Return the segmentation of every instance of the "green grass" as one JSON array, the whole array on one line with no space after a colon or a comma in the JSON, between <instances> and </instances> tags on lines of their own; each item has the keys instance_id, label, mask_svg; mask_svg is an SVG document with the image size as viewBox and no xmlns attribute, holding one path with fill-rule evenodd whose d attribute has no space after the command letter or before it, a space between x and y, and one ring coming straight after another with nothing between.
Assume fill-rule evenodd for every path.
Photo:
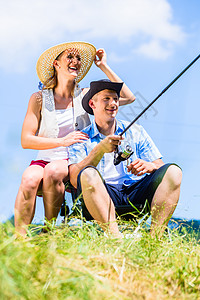
<instances>
[{"instance_id":1,"label":"green grass","mask_svg":"<svg viewBox=\"0 0 200 300\"><path fill-rule=\"evenodd\" d=\"M35 228L31 228L28 239L16 239L14 235L14 227L8 223L0 225L0 299L71 299L98 300L103 299L107 300L112 299L153 299L200 299L200 245L194 234L189 234L185 228L185 233L173 230L171 234L171 241L166 234L161 241L152 239L146 229L142 229L142 236L139 240L129 239L117 240L106 238L96 225L86 224L74 227L65 226L61 228L55 227L47 234L34 234ZM120 227L127 232L133 224L126 227Z\"/></svg>"}]
</instances>

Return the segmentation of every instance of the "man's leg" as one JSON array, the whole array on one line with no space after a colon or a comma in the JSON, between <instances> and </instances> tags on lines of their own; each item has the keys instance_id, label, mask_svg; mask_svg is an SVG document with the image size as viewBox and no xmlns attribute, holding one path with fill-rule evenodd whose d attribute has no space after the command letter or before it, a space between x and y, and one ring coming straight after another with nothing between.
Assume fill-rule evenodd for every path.
<instances>
[{"instance_id":1,"label":"man's leg","mask_svg":"<svg viewBox=\"0 0 200 300\"><path fill-rule=\"evenodd\" d=\"M161 182L156 190L152 201L151 208L151 232L152 236L158 235L160 237L164 231L177 205L179 198L180 192L180 188L182 177L182 171L178 166L174 165L170 165L167 170Z\"/></svg>"},{"instance_id":2,"label":"man's leg","mask_svg":"<svg viewBox=\"0 0 200 300\"><path fill-rule=\"evenodd\" d=\"M116 220L115 209L113 202L110 197L100 176L97 170L91 167L88 167L82 171L80 178L84 202L86 207L90 214L99 224L104 231L109 231L113 236L117 237L121 237Z\"/></svg>"}]
</instances>

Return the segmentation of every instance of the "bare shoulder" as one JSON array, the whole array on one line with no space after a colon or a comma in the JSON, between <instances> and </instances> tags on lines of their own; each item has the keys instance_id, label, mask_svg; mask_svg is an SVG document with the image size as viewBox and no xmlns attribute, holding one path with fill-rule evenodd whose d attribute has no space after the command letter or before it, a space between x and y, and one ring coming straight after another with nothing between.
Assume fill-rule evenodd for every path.
<instances>
[{"instance_id":1,"label":"bare shoulder","mask_svg":"<svg viewBox=\"0 0 200 300\"><path fill-rule=\"evenodd\" d=\"M31 97L32 98L37 102L41 103L42 101L42 92L40 91L33 93Z\"/></svg>"},{"instance_id":2,"label":"bare shoulder","mask_svg":"<svg viewBox=\"0 0 200 300\"><path fill-rule=\"evenodd\" d=\"M39 91L34 93L33 93L30 98L28 108L29 106L29 110L34 111L40 111L42 107L42 95L41 91Z\"/></svg>"},{"instance_id":3,"label":"bare shoulder","mask_svg":"<svg viewBox=\"0 0 200 300\"><path fill-rule=\"evenodd\" d=\"M30 98L30 102L33 104L41 106L42 104L42 92L40 91L33 93Z\"/></svg>"}]
</instances>

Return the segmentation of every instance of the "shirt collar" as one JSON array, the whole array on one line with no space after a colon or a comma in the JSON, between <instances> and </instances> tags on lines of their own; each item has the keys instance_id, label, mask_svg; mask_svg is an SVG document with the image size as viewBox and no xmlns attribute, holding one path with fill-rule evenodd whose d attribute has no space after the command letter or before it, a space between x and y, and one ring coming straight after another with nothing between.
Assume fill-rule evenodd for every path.
<instances>
[{"instance_id":1,"label":"shirt collar","mask_svg":"<svg viewBox=\"0 0 200 300\"><path fill-rule=\"evenodd\" d=\"M115 134L118 135L125 129L121 121L120 121L116 119L116 129Z\"/></svg>"},{"instance_id":2,"label":"shirt collar","mask_svg":"<svg viewBox=\"0 0 200 300\"><path fill-rule=\"evenodd\" d=\"M91 123L91 128L90 137L92 138L100 134L100 132L98 130L95 120L93 119Z\"/></svg>"},{"instance_id":3,"label":"shirt collar","mask_svg":"<svg viewBox=\"0 0 200 300\"><path fill-rule=\"evenodd\" d=\"M103 135L100 133L98 129L94 119L93 118L91 125L91 130L90 137L92 138L98 135L102 138ZM119 120L116 119L116 129L115 134L118 135L124 130L124 128L122 124Z\"/></svg>"}]
</instances>

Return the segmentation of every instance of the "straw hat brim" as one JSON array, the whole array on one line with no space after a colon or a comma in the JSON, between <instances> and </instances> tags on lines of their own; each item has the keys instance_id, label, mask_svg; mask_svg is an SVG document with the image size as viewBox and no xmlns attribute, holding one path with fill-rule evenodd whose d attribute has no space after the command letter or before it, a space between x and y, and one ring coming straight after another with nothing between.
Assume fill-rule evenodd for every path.
<instances>
[{"instance_id":1,"label":"straw hat brim","mask_svg":"<svg viewBox=\"0 0 200 300\"><path fill-rule=\"evenodd\" d=\"M63 43L52 47L43 52L39 58L37 62L36 67L37 74L41 82L44 84L54 75L54 70L53 63L56 58L64 51L68 49L73 49L71 48L78 50L79 54L81 57L81 67L77 77L76 80L77 83L81 81L87 73L89 70L94 60L96 53L96 48L91 44L84 42L69 42L67 43Z\"/></svg>"}]
</instances>

